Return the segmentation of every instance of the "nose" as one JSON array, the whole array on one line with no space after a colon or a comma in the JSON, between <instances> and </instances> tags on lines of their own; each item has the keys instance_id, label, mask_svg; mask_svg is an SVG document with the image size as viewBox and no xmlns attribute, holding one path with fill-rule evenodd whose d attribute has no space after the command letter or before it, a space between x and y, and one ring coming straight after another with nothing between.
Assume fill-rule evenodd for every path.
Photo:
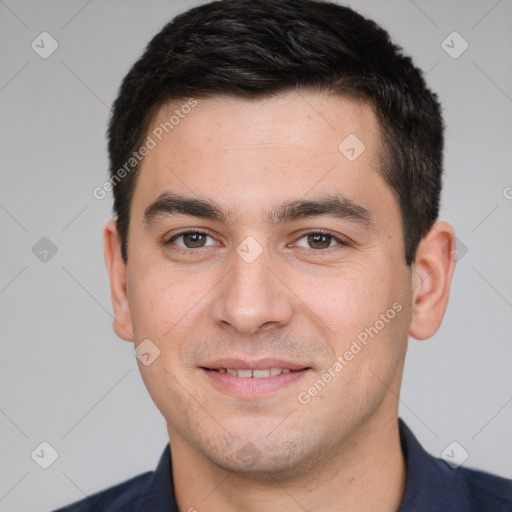
<instances>
[{"instance_id":1,"label":"nose","mask_svg":"<svg viewBox=\"0 0 512 512\"><path fill-rule=\"evenodd\" d=\"M264 250L256 260L251 262L246 261L238 254L234 254L232 267L218 288L212 311L212 318L215 324L225 329L230 328L241 334L249 335L289 324L293 315L292 294L279 276L277 269L272 269L268 253Z\"/></svg>"}]
</instances>

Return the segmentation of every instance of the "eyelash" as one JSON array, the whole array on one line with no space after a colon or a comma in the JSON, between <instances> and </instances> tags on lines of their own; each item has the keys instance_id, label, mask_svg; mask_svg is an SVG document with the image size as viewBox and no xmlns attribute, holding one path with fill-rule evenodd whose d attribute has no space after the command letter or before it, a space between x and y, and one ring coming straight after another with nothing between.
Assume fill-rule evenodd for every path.
<instances>
[{"instance_id":1,"label":"eyelash","mask_svg":"<svg viewBox=\"0 0 512 512\"><path fill-rule=\"evenodd\" d=\"M163 244L167 246L174 245L173 250L189 253L194 252L199 252L203 249L208 249L214 245L204 247L192 248L186 248L175 245L173 242L184 235L193 234L204 235L214 239L214 238L208 231L192 230L187 230L174 235L170 239ZM308 248L316 254L325 252L329 249L333 249L338 246L346 247L350 245L349 243L337 237L334 233L327 230L311 230L303 233L296 239L295 243L305 237L312 235L321 235L330 237L338 244L335 246L322 249L318 249ZM301 247L302 249L306 249L306 247Z\"/></svg>"},{"instance_id":2,"label":"eyelash","mask_svg":"<svg viewBox=\"0 0 512 512\"><path fill-rule=\"evenodd\" d=\"M321 235L330 237L336 242L338 246L349 246L348 242L345 241L337 237L333 232L326 230L310 230L312 231L307 231L301 234L301 235L296 241L308 236L313 235ZM309 248L311 251L326 252L327 249L332 249L337 246L327 247L326 249L315 249Z\"/></svg>"}]
</instances>

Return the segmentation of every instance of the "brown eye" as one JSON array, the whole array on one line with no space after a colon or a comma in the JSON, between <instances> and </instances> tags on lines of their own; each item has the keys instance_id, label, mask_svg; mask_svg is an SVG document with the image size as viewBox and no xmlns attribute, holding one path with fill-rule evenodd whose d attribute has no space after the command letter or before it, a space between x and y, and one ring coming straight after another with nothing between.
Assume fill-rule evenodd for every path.
<instances>
[{"instance_id":1,"label":"brown eye","mask_svg":"<svg viewBox=\"0 0 512 512\"><path fill-rule=\"evenodd\" d=\"M206 239L206 235L205 235L198 233L189 233L191 234L187 234L183 235L183 239L185 246L189 247L190 248L202 247L205 245Z\"/></svg>"},{"instance_id":2,"label":"brown eye","mask_svg":"<svg viewBox=\"0 0 512 512\"><path fill-rule=\"evenodd\" d=\"M207 239L211 238L208 234L200 232L191 231L187 232L181 233L173 237L169 240L168 244L173 244L179 247L189 249L202 248L211 245L215 245L214 241L207 244Z\"/></svg>"},{"instance_id":3,"label":"brown eye","mask_svg":"<svg viewBox=\"0 0 512 512\"><path fill-rule=\"evenodd\" d=\"M331 235L319 234L311 234L307 236L307 240L310 247L314 249L324 249L330 247L333 238Z\"/></svg>"},{"instance_id":4,"label":"brown eye","mask_svg":"<svg viewBox=\"0 0 512 512\"><path fill-rule=\"evenodd\" d=\"M331 233L322 231L312 231L303 235L296 241L294 245L308 249L319 250L323 250L336 247L337 246L347 246L348 244Z\"/></svg>"}]
</instances>

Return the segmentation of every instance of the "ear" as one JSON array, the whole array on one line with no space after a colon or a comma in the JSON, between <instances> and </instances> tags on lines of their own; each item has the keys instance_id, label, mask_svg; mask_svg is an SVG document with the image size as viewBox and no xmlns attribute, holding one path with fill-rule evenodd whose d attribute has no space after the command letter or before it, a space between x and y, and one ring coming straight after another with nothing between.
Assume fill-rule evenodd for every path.
<instances>
[{"instance_id":1,"label":"ear","mask_svg":"<svg viewBox=\"0 0 512 512\"><path fill-rule=\"evenodd\" d=\"M122 258L120 237L115 220L109 220L105 226L104 231L104 253L106 266L109 276L114 317L113 327L117 335L121 338L127 341L133 341L133 329L127 296L126 277L126 265Z\"/></svg>"},{"instance_id":2,"label":"ear","mask_svg":"<svg viewBox=\"0 0 512 512\"><path fill-rule=\"evenodd\" d=\"M455 266L456 259L455 236L453 228L447 222L439 222L434 224L427 235L420 242L413 266L413 289L412 318L409 333L412 337L421 340L429 338L438 330L444 315L448 301L451 281Z\"/></svg>"}]
</instances>

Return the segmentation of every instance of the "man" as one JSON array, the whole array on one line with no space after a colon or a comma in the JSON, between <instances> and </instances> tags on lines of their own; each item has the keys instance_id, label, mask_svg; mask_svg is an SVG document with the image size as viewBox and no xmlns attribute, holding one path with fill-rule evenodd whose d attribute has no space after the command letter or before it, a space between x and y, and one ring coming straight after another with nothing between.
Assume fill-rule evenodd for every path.
<instances>
[{"instance_id":1,"label":"man","mask_svg":"<svg viewBox=\"0 0 512 512\"><path fill-rule=\"evenodd\" d=\"M331 3L306 0L221 0L192 9L173 20L156 36L123 81L108 130L115 217L104 229L105 257L109 272L117 335L134 343L143 380L167 423L169 442L155 472L143 474L60 511L354 511L511 511L512 482L467 468L455 469L425 453L398 415L398 399L408 336L423 340L437 332L446 308L454 265L454 231L448 223L437 222L442 170L443 128L438 99L426 86L421 73L380 27L349 9Z\"/></svg>"}]
</instances>

